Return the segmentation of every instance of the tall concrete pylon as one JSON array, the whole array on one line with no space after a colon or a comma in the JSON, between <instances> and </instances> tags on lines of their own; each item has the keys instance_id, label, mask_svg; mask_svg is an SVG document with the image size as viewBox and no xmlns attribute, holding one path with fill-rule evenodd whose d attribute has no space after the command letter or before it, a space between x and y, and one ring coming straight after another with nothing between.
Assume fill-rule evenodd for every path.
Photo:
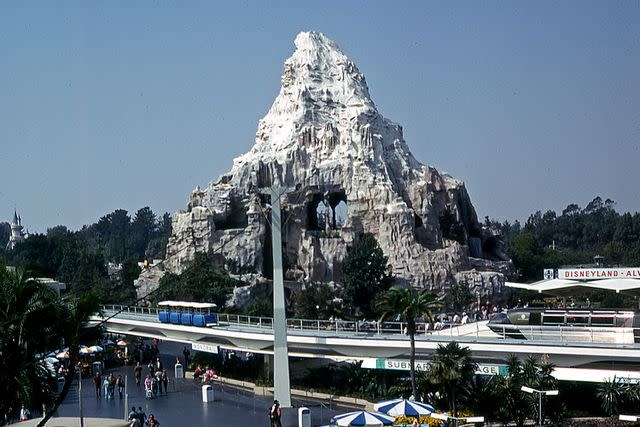
<instances>
[{"instance_id":1,"label":"tall concrete pylon","mask_svg":"<svg viewBox=\"0 0 640 427\"><path fill-rule=\"evenodd\" d=\"M274 187L262 190L271 196L271 218L273 269L273 322L274 344L274 398L279 401L282 408L291 408L291 399L287 333L283 272L282 251L282 233L281 197L294 188Z\"/></svg>"}]
</instances>

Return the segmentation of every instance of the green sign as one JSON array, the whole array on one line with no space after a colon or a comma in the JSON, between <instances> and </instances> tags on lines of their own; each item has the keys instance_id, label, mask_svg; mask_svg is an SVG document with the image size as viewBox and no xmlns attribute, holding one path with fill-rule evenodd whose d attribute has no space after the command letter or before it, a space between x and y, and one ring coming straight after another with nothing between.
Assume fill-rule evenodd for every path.
<instances>
[{"instance_id":1,"label":"green sign","mask_svg":"<svg viewBox=\"0 0 640 427\"><path fill-rule=\"evenodd\" d=\"M410 370L410 361L403 359L375 359L375 369L394 370ZM489 375L493 376L498 375L504 376L508 374L508 368L506 365L492 364L477 364L475 375ZM415 366L417 371L426 371L429 367L429 361L416 361ZM366 364L363 364L363 367L370 367Z\"/></svg>"}]
</instances>

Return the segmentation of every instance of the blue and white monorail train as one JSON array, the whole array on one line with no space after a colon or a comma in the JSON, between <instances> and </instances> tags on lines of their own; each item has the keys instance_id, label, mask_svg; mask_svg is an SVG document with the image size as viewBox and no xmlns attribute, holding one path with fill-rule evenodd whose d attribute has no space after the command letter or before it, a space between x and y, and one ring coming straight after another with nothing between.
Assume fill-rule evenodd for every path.
<instances>
[{"instance_id":1,"label":"blue and white monorail train","mask_svg":"<svg viewBox=\"0 0 640 427\"><path fill-rule=\"evenodd\" d=\"M163 301L157 304L159 308L158 317L159 321L163 323L168 323L193 326L204 326L216 324L218 319L216 312L216 304L210 303L185 302L181 301Z\"/></svg>"}]
</instances>

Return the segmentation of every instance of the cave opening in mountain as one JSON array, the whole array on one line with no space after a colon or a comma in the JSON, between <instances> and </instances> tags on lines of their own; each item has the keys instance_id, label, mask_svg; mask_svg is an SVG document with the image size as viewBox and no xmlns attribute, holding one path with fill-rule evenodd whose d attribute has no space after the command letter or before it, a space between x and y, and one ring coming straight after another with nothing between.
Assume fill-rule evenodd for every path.
<instances>
[{"instance_id":1,"label":"cave opening in mountain","mask_svg":"<svg viewBox=\"0 0 640 427\"><path fill-rule=\"evenodd\" d=\"M320 205L325 206L321 194L313 194L311 198L307 203L306 207L307 211L306 229L310 231L320 231L324 229L324 222L321 228L318 218L318 211Z\"/></svg>"},{"instance_id":2,"label":"cave opening in mountain","mask_svg":"<svg viewBox=\"0 0 640 427\"><path fill-rule=\"evenodd\" d=\"M327 198L329 205L331 209L330 216L330 228L336 230L342 228L347 218L347 202L346 195L343 190L338 192L334 192L329 194Z\"/></svg>"},{"instance_id":3,"label":"cave opening in mountain","mask_svg":"<svg viewBox=\"0 0 640 427\"><path fill-rule=\"evenodd\" d=\"M222 219L215 219L215 226L217 230L221 230L236 229L245 228L248 226L248 222L247 209L236 201L235 199L231 199L229 207L229 213Z\"/></svg>"},{"instance_id":4,"label":"cave opening in mountain","mask_svg":"<svg viewBox=\"0 0 640 427\"><path fill-rule=\"evenodd\" d=\"M307 230L314 231L320 231L337 230L343 227L346 221L348 212L346 196L343 190L323 195L319 194L314 194L311 199L307 203Z\"/></svg>"},{"instance_id":5,"label":"cave opening in mountain","mask_svg":"<svg viewBox=\"0 0 640 427\"><path fill-rule=\"evenodd\" d=\"M424 227L424 223L420 215L414 212L414 235L418 243L425 247L429 247L429 237L426 228Z\"/></svg>"},{"instance_id":6,"label":"cave opening in mountain","mask_svg":"<svg viewBox=\"0 0 640 427\"><path fill-rule=\"evenodd\" d=\"M316 218L318 230L324 230L327 228L327 224L331 224L329 219L331 215L331 211L330 207L325 204L324 200L318 203L316 210Z\"/></svg>"}]
</instances>

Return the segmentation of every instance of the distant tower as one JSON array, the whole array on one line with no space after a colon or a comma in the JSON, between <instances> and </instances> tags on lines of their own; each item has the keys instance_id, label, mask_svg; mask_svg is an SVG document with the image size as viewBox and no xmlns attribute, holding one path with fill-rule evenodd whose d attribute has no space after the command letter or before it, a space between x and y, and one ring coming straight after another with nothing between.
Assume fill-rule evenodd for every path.
<instances>
[{"instance_id":1,"label":"distant tower","mask_svg":"<svg viewBox=\"0 0 640 427\"><path fill-rule=\"evenodd\" d=\"M10 224L11 230L11 234L7 246L7 250L12 250L18 242L24 241L27 236L23 231L23 227L21 221L21 217L17 215L17 213L14 209L14 216L11 225Z\"/></svg>"}]
</instances>

